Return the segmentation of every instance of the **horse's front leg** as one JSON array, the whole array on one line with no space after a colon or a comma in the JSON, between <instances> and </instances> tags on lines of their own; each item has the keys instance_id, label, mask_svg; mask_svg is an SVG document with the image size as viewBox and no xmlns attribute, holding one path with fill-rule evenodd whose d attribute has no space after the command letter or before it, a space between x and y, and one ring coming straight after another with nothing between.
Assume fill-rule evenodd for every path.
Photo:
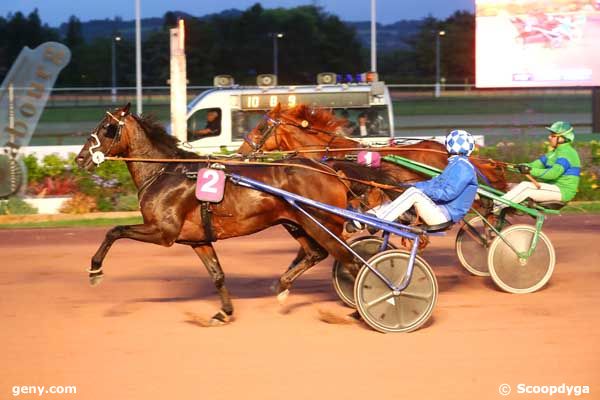
<instances>
[{"instance_id":1,"label":"horse's front leg","mask_svg":"<svg viewBox=\"0 0 600 400\"><path fill-rule=\"evenodd\" d=\"M106 235L104 240L95 254L92 258L91 263L91 269L88 270L90 283L93 287L97 285L103 280L102 264L107 252L115 241L122 238L127 238L145 242L169 246L173 243L173 240L169 240L160 229L155 225L143 224L133 225L117 226L109 230Z\"/></svg>"},{"instance_id":2,"label":"horse's front leg","mask_svg":"<svg viewBox=\"0 0 600 400\"><path fill-rule=\"evenodd\" d=\"M221 299L222 306L220 311L215 314L210 321L211 325L221 325L229 322L229 318L233 313L233 308L229 292L224 283L225 279L224 273L221 267L215 251L211 244L200 244L191 246L198 256L201 259L213 281Z\"/></svg>"},{"instance_id":3,"label":"horse's front leg","mask_svg":"<svg viewBox=\"0 0 600 400\"><path fill-rule=\"evenodd\" d=\"M310 247L307 236L303 229L297 226L292 224L284 223L283 226L289 234L301 244L301 246L295 258L290 264L287 269L288 271L294 268L306 257L306 253L304 249Z\"/></svg>"}]
</instances>

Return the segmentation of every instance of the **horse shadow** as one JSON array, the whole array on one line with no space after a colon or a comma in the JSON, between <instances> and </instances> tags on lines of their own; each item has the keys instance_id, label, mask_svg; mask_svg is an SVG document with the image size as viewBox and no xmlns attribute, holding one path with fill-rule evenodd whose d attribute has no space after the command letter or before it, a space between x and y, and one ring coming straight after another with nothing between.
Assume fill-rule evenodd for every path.
<instances>
[{"instance_id":1,"label":"horse shadow","mask_svg":"<svg viewBox=\"0 0 600 400\"><path fill-rule=\"evenodd\" d=\"M182 302L194 300L211 299L217 297L217 292L213 282L208 277L195 277L184 279L180 277L174 278L164 278L166 281L162 290L166 295L159 297L136 298L137 302L151 302L161 303ZM231 294L232 299L255 299L271 297L275 298L276 294L274 289L278 282L278 275L258 277L254 275L243 275L231 274L226 277L225 283ZM292 285L291 293L309 295L317 301L332 301L337 299L330 280L323 277L306 276L301 278Z\"/></svg>"}]
</instances>

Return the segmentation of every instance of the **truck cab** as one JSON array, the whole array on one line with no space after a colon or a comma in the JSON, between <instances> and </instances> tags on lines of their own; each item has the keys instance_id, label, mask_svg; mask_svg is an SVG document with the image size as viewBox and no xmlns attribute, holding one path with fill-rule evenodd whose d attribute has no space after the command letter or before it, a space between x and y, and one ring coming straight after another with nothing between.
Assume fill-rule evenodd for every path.
<instances>
[{"instance_id":1,"label":"truck cab","mask_svg":"<svg viewBox=\"0 0 600 400\"><path fill-rule=\"evenodd\" d=\"M234 151L242 145L244 134L249 132L256 126L267 111L280 104L284 107L292 107L303 103L316 108L324 108L332 110L338 118L344 118L348 120L343 132L346 136L358 139L365 143L384 143L394 136L394 119L391 99L388 89L382 81L368 83L351 83L292 86L237 86L233 85L213 88L202 93L188 105L187 116L187 132L177 132L178 139L189 144L195 153L208 153L225 150ZM217 114L218 123L214 122Z\"/></svg>"}]
</instances>

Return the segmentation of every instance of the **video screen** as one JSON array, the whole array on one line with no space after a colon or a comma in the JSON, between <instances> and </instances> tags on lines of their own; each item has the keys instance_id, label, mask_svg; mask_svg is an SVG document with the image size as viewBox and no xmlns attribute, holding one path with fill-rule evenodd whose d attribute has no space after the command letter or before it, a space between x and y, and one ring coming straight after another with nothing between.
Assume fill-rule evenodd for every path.
<instances>
[{"instance_id":1,"label":"video screen","mask_svg":"<svg viewBox=\"0 0 600 400\"><path fill-rule=\"evenodd\" d=\"M600 0L476 0L476 87L482 87L600 86L600 4Z\"/></svg>"}]
</instances>

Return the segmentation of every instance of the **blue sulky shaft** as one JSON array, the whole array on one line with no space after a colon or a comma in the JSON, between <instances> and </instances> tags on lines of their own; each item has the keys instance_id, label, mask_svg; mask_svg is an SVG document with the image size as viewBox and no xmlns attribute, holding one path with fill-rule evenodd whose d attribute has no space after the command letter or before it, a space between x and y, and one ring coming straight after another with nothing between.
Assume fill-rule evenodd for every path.
<instances>
[{"instance_id":1,"label":"blue sulky shaft","mask_svg":"<svg viewBox=\"0 0 600 400\"><path fill-rule=\"evenodd\" d=\"M376 275L385 282L388 287L396 292L402 291L409 285L413 270L419 241L418 229L394 222L387 221L368 215L355 212L310 199L263 183L258 181L235 174L229 174L231 181L235 184L262 191L282 198L309 218L347 249L350 253L364 264ZM411 240L413 243L411 250L406 274L400 285L396 286L347 245L344 241L339 238L308 212L298 205L300 204L307 205L345 218L355 220L377 228L382 230Z\"/></svg>"}]
</instances>

